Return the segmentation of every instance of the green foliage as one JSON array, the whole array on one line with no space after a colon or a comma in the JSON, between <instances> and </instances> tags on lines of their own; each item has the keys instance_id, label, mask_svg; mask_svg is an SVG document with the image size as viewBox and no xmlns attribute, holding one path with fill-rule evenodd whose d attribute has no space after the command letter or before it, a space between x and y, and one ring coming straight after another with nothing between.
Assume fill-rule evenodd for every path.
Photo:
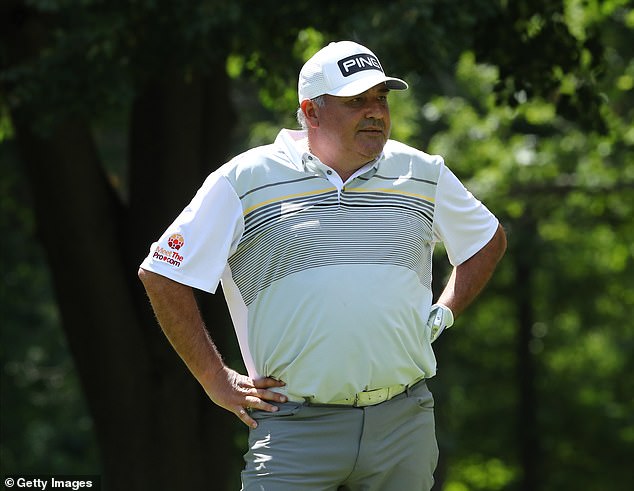
<instances>
[{"instance_id":1,"label":"green foliage","mask_svg":"<svg viewBox=\"0 0 634 491\"><path fill-rule=\"evenodd\" d=\"M509 235L510 249L488 292L440 343L449 343L447 359L440 358L441 371L435 384L448 383L444 421L448 421L444 445L451 454L447 490L510 489L518 475L514 441L517 395L515 378L516 322L512 296L499 295L517 288L524 280L508 268L518 255L529 255L535 285L530 291L535 317L529 346L537 371L539 437L543 453L540 481L544 489L604 490L606 474L611 476L611 489L627 489L627 460L631 450L634 406L631 376L634 327L629 317L634 296L634 203L631 198L634 191L631 90L622 90L622 77L631 70L632 57L606 43L607 62L601 88L607 98L600 108L606 127L600 132L591 132L558 114L555 102L539 97L519 98L510 107L500 106L492 95L498 75L495 67L478 64L472 53L464 53L455 69L459 95L434 97L422 108L422 116L439 130L430 141L430 151L444 155L452 168L500 217ZM597 35L611 37L613 24L628 17L615 8L611 17L606 16ZM537 237L525 236L526 218L536 223ZM490 461L497 464L489 471Z\"/></svg>"},{"instance_id":2,"label":"green foliage","mask_svg":"<svg viewBox=\"0 0 634 491\"><path fill-rule=\"evenodd\" d=\"M4 101L0 96L0 145L4 141L11 139L13 136L13 130L10 118L8 109Z\"/></svg>"},{"instance_id":3,"label":"green foliage","mask_svg":"<svg viewBox=\"0 0 634 491\"><path fill-rule=\"evenodd\" d=\"M486 460L474 456L468 461L455 465L455 471L456 481L451 480L447 482L444 489L447 491L468 491L472 490L493 491L508 489L509 484L517 477L517 470L508 467L505 463L500 460L495 458Z\"/></svg>"}]
</instances>

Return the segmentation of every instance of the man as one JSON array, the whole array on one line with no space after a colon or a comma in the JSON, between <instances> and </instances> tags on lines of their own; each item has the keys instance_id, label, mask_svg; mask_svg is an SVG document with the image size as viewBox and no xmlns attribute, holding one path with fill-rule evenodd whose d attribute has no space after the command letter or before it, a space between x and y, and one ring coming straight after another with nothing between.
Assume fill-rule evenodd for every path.
<instances>
[{"instance_id":1,"label":"man","mask_svg":"<svg viewBox=\"0 0 634 491\"><path fill-rule=\"evenodd\" d=\"M298 90L302 131L282 130L274 144L246 151L211 174L188 206L151 249L139 272L159 321L168 338L213 402L232 412L251 428L242 479L244 490L430 490L438 455L433 418L433 399L424 381L437 372L431 343L476 296L489 279L507 244L498 220L465 189L439 158L388 139L391 125L387 96L389 90L405 90L406 82L385 75L377 57L362 45L346 41L328 45L311 58L300 71ZM206 330L195 303L192 287L213 293L221 280L248 374L239 374L225 365ZM437 241L443 241L454 270L437 303L432 306L431 275L432 249Z\"/></svg>"}]
</instances>

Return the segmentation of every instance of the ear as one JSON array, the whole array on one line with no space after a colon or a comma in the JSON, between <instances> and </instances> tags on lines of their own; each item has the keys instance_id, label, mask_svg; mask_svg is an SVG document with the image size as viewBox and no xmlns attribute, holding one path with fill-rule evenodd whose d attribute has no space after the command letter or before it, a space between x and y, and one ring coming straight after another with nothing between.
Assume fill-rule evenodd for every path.
<instances>
[{"instance_id":1,"label":"ear","mask_svg":"<svg viewBox=\"0 0 634 491\"><path fill-rule=\"evenodd\" d=\"M319 119L318 115L319 107L312 101L307 99L307 100L302 101L301 106L300 106L305 116L307 122L309 126L313 128L319 126Z\"/></svg>"}]
</instances>

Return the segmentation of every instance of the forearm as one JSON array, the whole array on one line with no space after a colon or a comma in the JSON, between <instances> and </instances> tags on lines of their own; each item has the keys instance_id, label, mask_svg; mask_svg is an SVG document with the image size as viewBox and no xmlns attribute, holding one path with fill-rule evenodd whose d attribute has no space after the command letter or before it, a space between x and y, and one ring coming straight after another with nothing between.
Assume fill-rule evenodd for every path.
<instances>
[{"instance_id":1,"label":"forearm","mask_svg":"<svg viewBox=\"0 0 634 491\"><path fill-rule=\"evenodd\" d=\"M286 402L285 396L269 389L284 386L283 382L265 377L255 381L244 375L239 374L225 365L219 352L208 334L191 288L154 273L140 269L139 276L145 287L156 316L168 340L213 402L237 415L246 424L254 428L257 424L249 415L246 409L250 408L268 411L276 411L277 407L266 401Z\"/></svg>"},{"instance_id":2,"label":"forearm","mask_svg":"<svg viewBox=\"0 0 634 491\"><path fill-rule=\"evenodd\" d=\"M192 374L210 395L213 378L224 366L221 356L208 334L191 288L154 273L140 269L139 276L144 285L157 319L165 335L174 349L185 363Z\"/></svg>"},{"instance_id":3,"label":"forearm","mask_svg":"<svg viewBox=\"0 0 634 491\"><path fill-rule=\"evenodd\" d=\"M498 263L506 249L506 238L503 230L500 225L493 237L481 250L468 260L454 268L449 280L437 302L451 308L455 318L465 310L483 289L490 279Z\"/></svg>"}]
</instances>

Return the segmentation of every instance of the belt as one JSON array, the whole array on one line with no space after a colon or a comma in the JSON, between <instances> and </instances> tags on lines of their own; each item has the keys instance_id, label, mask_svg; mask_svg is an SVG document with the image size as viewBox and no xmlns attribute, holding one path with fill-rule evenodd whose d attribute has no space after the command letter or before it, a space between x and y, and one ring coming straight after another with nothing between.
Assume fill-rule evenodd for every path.
<instances>
[{"instance_id":1,"label":"belt","mask_svg":"<svg viewBox=\"0 0 634 491\"><path fill-rule=\"evenodd\" d=\"M361 391L347 398L326 403L321 403L310 398L303 399L303 402L313 406L337 406L360 407L372 406L389 400L405 392L418 383L426 379L420 378L408 385L398 384L386 387L369 390Z\"/></svg>"}]
</instances>

